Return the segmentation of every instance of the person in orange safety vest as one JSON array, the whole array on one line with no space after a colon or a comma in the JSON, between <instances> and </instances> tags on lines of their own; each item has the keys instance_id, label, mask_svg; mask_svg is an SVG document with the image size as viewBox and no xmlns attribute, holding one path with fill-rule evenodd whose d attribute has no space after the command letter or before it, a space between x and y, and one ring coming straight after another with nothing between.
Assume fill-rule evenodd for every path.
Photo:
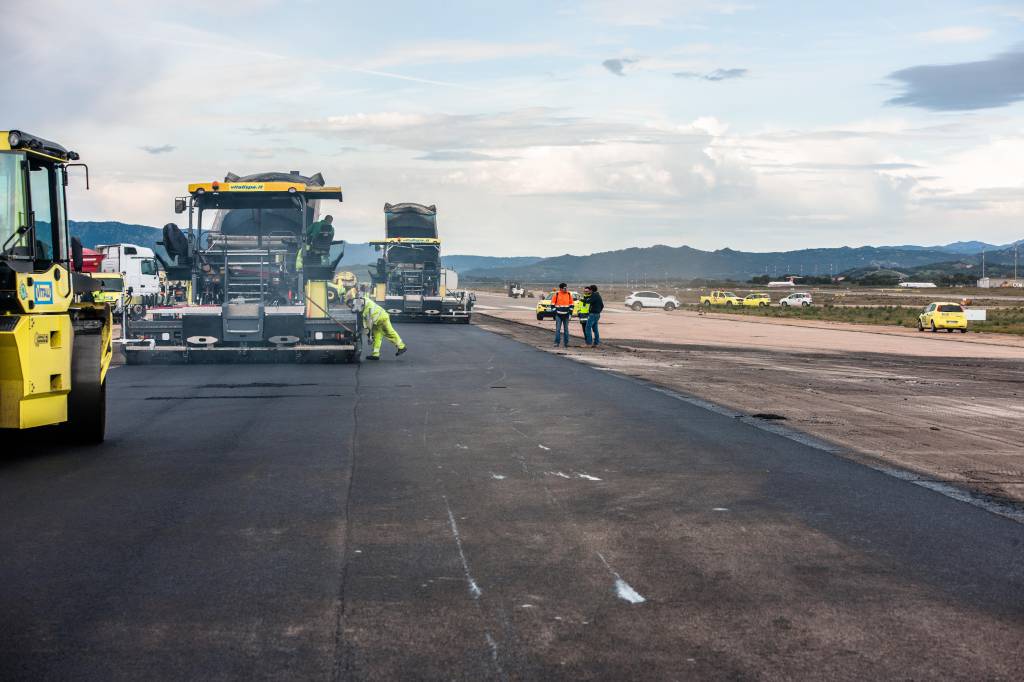
<instances>
[{"instance_id":1,"label":"person in orange safety vest","mask_svg":"<svg viewBox=\"0 0 1024 682\"><path fill-rule=\"evenodd\" d=\"M564 347L568 348L569 344L569 323L574 305L572 294L567 291L567 284L563 282L559 284L558 290L554 292L551 299L554 310L555 330L554 344L556 348L562 340L562 333L564 330Z\"/></svg>"}]
</instances>

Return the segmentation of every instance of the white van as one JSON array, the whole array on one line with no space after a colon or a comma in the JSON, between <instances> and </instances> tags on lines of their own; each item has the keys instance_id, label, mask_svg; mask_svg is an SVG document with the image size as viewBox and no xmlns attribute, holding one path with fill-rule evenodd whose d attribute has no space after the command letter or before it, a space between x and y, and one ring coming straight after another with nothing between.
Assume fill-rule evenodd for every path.
<instances>
[{"instance_id":1,"label":"white van","mask_svg":"<svg viewBox=\"0 0 1024 682\"><path fill-rule=\"evenodd\" d=\"M153 250L149 248L131 244L114 244L110 245L98 245L95 250L105 256L101 263L100 272L119 273L124 277L124 291L131 289L133 299L147 305L156 303L160 294L160 285L158 265Z\"/></svg>"}]
</instances>

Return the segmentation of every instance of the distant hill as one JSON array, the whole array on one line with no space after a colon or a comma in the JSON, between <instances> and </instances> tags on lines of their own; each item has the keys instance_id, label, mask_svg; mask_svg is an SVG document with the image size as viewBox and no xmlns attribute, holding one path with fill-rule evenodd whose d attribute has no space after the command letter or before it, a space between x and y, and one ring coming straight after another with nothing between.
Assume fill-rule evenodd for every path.
<instances>
[{"instance_id":1,"label":"distant hill","mask_svg":"<svg viewBox=\"0 0 1024 682\"><path fill-rule=\"evenodd\" d=\"M160 229L148 226L111 221L95 222L86 222L70 221L69 226L71 234L79 237L85 247L92 248L100 244L106 244L127 243L154 248L161 237Z\"/></svg>"},{"instance_id":2,"label":"distant hill","mask_svg":"<svg viewBox=\"0 0 1024 682\"><path fill-rule=\"evenodd\" d=\"M959 241L939 247L937 247L950 253L971 254L976 254L984 251L1003 248L999 246L979 241Z\"/></svg>"},{"instance_id":3,"label":"distant hill","mask_svg":"<svg viewBox=\"0 0 1024 682\"><path fill-rule=\"evenodd\" d=\"M455 255L448 256L442 255L442 261L444 266L455 270L460 273L472 270L502 267L518 267L530 265L543 259L539 257L495 257L489 256Z\"/></svg>"},{"instance_id":4,"label":"distant hill","mask_svg":"<svg viewBox=\"0 0 1024 682\"><path fill-rule=\"evenodd\" d=\"M442 257L443 262L469 280L500 281L508 279L521 279L530 281L587 280L602 282L630 279L666 277L680 279L709 278L745 280L755 275L812 274L835 274L856 269L893 269L923 275L913 269L931 265L937 274L980 270L982 250L988 267L1013 264L1013 243L997 247L977 240L932 247L914 246L809 249L781 252L757 253L727 249L704 251L686 246L672 247L662 245L597 253L585 256L565 255L551 258L456 255ZM71 232L82 239L84 245L91 248L99 244L126 242L154 248L161 237L160 230L154 227L110 221L94 222L71 222ZM347 245L342 267L376 262L378 254L368 243L352 243Z\"/></svg>"},{"instance_id":5,"label":"distant hill","mask_svg":"<svg viewBox=\"0 0 1024 682\"><path fill-rule=\"evenodd\" d=\"M566 279L602 282L639 278L723 278L746 279L754 275L796 273L809 274L835 274L856 268L889 268L900 269L949 260L958 256L938 248L875 247L812 249L783 252L756 253L724 249L711 252L687 247L659 246L634 248L582 256L567 255L544 259L529 265L470 270L464 274L467 279L497 280L516 279L539 281Z\"/></svg>"}]
</instances>

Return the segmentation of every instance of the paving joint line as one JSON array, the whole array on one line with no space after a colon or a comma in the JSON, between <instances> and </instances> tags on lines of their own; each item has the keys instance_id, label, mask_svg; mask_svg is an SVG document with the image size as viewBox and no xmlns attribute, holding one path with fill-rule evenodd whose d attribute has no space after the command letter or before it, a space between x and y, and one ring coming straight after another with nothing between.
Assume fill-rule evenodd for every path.
<instances>
[{"instance_id":1,"label":"paving joint line","mask_svg":"<svg viewBox=\"0 0 1024 682\"><path fill-rule=\"evenodd\" d=\"M337 597L338 601L335 627L334 658L332 672L332 680L351 679L351 658L345 645L344 628L347 614L346 605L346 596L348 573L351 556L351 504L356 465L356 456L358 445L358 411L360 403L360 384L359 380L361 363L357 363L355 371L355 384L349 454L350 460L348 482L344 507L345 518L344 537L344 547L342 553L342 567Z\"/></svg>"}]
</instances>

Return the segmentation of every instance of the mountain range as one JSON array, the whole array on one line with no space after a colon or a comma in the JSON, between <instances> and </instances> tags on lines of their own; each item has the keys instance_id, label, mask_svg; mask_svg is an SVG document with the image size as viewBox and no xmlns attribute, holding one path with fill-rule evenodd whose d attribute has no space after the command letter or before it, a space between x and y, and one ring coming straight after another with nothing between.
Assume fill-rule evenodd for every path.
<instances>
[{"instance_id":1,"label":"mountain range","mask_svg":"<svg viewBox=\"0 0 1024 682\"><path fill-rule=\"evenodd\" d=\"M988 266L1012 265L1014 257L1014 244L1024 244L1021 240L1007 245L994 245L977 241L963 241L937 246L908 245L875 247L870 246L810 249L779 252L745 252L727 248L714 251L705 251L687 246L673 247L662 245L638 247L579 256L567 254L550 258L453 255L441 257L445 266L457 270L466 280L489 281L515 280L540 281L564 279L604 282L646 278L651 279L745 279L757 275L782 276L788 274L836 274L864 268L907 269L932 266L938 270L979 271L983 253ZM153 227L105 221L101 222L71 222L71 230L89 247L105 243L132 243L155 248L161 232ZM377 254L371 245L364 243L348 243L342 265L352 266L376 262Z\"/></svg>"}]
</instances>

